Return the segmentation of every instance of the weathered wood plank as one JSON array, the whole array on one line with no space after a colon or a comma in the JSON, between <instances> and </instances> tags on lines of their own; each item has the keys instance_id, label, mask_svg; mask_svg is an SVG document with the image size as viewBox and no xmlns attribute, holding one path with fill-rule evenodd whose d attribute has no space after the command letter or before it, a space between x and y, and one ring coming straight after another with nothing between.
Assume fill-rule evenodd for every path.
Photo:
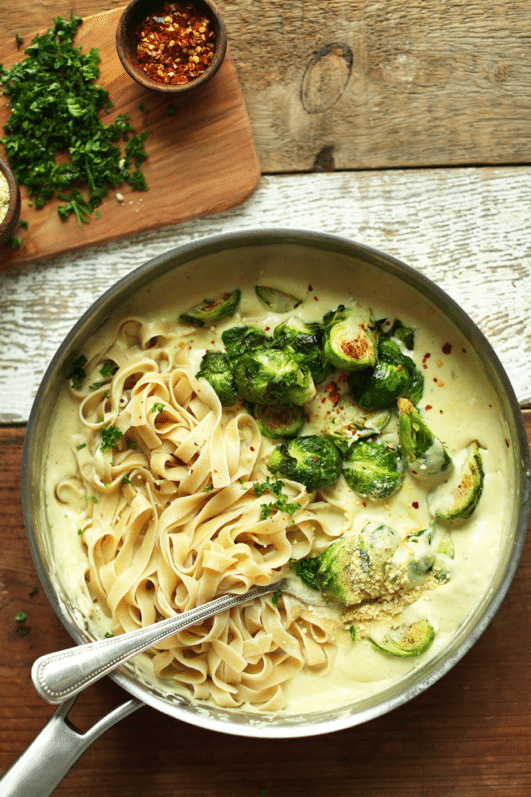
<instances>
[{"instance_id":1,"label":"weathered wood plank","mask_svg":"<svg viewBox=\"0 0 531 797\"><path fill-rule=\"evenodd\" d=\"M243 229L286 226L334 233L382 249L410 264L443 287L470 315L490 340L506 368L522 405L531 402L531 247L528 230L529 208L531 204L531 169L526 167L504 168L425 170L263 177L254 196L243 206L221 214L134 237L128 241L100 246L73 255L0 272L0 315L3 324L0 339L0 423L27 421L34 394L49 360L72 325L93 300L117 280L148 259L181 244L209 234Z\"/></svg>"},{"instance_id":2,"label":"weathered wood plank","mask_svg":"<svg viewBox=\"0 0 531 797\"><path fill-rule=\"evenodd\" d=\"M303 4L296 0L218 0L226 23L263 173L306 171L325 161L339 169L438 165L528 163L531 139L531 64L528 51L528 34L531 23L531 4L517 0L493 3L482 0L443 2L439 0L358 0L316 0ZM48 26L56 15L68 16L71 9L83 16L126 4L103 0L47 0L27 7L22 16L17 6L5 3L0 10L0 39Z\"/></svg>"},{"instance_id":3,"label":"weathered wood plank","mask_svg":"<svg viewBox=\"0 0 531 797\"><path fill-rule=\"evenodd\" d=\"M497 615L475 646L443 679L412 701L389 714L358 727L315 738L287 740L249 739L228 736L181 723L147 707L112 728L86 752L55 793L60 797L113 797L145 794L164 797L258 797L262 795L329 797L332 788L336 797L396 795L403 797L446 797L451 794L468 797L491 794L506 797L528 797L531 790L531 647L521 641L531 623L531 542L529 538L512 585ZM38 581L26 543L20 506L19 473L24 429L0 429L0 450L3 464L0 485L0 511L3 521L0 539L0 775L18 758L51 716L53 708L39 698L30 681L31 664L39 655L70 645L70 639L57 619L42 589L30 596ZM80 697L71 718L84 731L127 696L107 678L91 687ZM25 609L27 622L18 625L14 615ZM525 413L528 436L531 437L531 413Z\"/></svg>"}]
</instances>

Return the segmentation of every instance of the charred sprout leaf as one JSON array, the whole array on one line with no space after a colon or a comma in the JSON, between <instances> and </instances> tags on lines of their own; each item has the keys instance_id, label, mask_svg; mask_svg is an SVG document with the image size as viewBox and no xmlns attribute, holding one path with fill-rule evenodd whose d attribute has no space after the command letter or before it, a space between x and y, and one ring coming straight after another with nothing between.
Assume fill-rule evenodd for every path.
<instances>
[{"instance_id":1,"label":"charred sprout leaf","mask_svg":"<svg viewBox=\"0 0 531 797\"><path fill-rule=\"evenodd\" d=\"M450 579L450 561L453 556L453 546L448 532L432 524L429 526L411 535L402 541L388 563L387 568L387 577L389 583L401 589L414 589L422 585L428 576L432 575L440 581Z\"/></svg>"},{"instance_id":2,"label":"charred sprout leaf","mask_svg":"<svg viewBox=\"0 0 531 797\"><path fill-rule=\"evenodd\" d=\"M232 373L227 355L222 352L207 351L202 359L200 369L195 376L198 378L204 377L213 388L218 396L223 406L230 406L236 402L237 398L237 394Z\"/></svg>"},{"instance_id":3,"label":"charred sprout leaf","mask_svg":"<svg viewBox=\"0 0 531 797\"><path fill-rule=\"evenodd\" d=\"M240 327L232 327L224 331L221 336L224 345L226 349L227 355L230 361L236 360L240 356L248 351L264 348L267 348L272 345L272 339L264 332L256 327L242 326Z\"/></svg>"},{"instance_id":4,"label":"charred sprout leaf","mask_svg":"<svg viewBox=\"0 0 531 797\"><path fill-rule=\"evenodd\" d=\"M284 350L289 349L300 364L310 370L314 383L318 384L328 377L332 371L332 365L324 358L323 347L323 329L319 323L308 323L296 317L292 317L278 325L274 330L273 337L275 346Z\"/></svg>"},{"instance_id":5,"label":"charred sprout leaf","mask_svg":"<svg viewBox=\"0 0 531 797\"><path fill-rule=\"evenodd\" d=\"M474 511L480 499L483 490L484 480L484 473L480 448L478 441L474 441L454 458L454 468L448 480L439 485L428 494L428 506L431 513L435 518L449 522L457 522L469 518Z\"/></svg>"},{"instance_id":6,"label":"charred sprout leaf","mask_svg":"<svg viewBox=\"0 0 531 797\"><path fill-rule=\"evenodd\" d=\"M445 473L452 466L452 461L443 444L431 431L417 410L409 399L398 398L399 422L399 438L401 451L414 475L420 478L431 478Z\"/></svg>"},{"instance_id":7,"label":"charred sprout leaf","mask_svg":"<svg viewBox=\"0 0 531 797\"><path fill-rule=\"evenodd\" d=\"M253 414L263 435L270 438L290 438L295 437L299 434L303 427L305 422L305 413L303 407L278 407L259 404L255 404L253 408Z\"/></svg>"},{"instance_id":8,"label":"charred sprout leaf","mask_svg":"<svg viewBox=\"0 0 531 797\"><path fill-rule=\"evenodd\" d=\"M435 637L435 631L430 622L426 618L413 623L401 625L388 631L384 634L378 636L374 633L370 637L373 647L381 652L400 657L414 657L426 652L433 642Z\"/></svg>"},{"instance_id":9,"label":"charred sprout leaf","mask_svg":"<svg viewBox=\"0 0 531 797\"><path fill-rule=\"evenodd\" d=\"M257 286L254 287L256 295L261 303L267 308L273 312L278 313L284 313L289 312L301 304L302 300L295 297L278 289L266 286Z\"/></svg>"},{"instance_id":10,"label":"charred sprout leaf","mask_svg":"<svg viewBox=\"0 0 531 797\"><path fill-rule=\"evenodd\" d=\"M398 547L399 541L398 534L387 525L370 521L361 530L358 534L351 533L337 539L321 554L317 580L320 590L326 595L346 605L354 605L364 600L377 598L386 591L386 566L388 561Z\"/></svg>"},{"instance_id":11,"label":"charred sprout leaf","mask_svg":"<svg viewBox=\"0 0 531 797\"><path fill-rule=\"evenodd\" d=\"M323 436L311 435L298 437L281 444L274 448L269 457L268 468L273 474L280 474L292 480L302 483L309 492L329 486L335 482L341 474L342 462L339 451L331 441Z\"/></svg>"},{"instance_id":12,"label":"charred sprout leaf","mask_svg":"<svg viewBox=\"0 0 531 797\"><path fill-rule=\"evenodd\" d=\"M391 419L391 410L373 411L365 410L358 406L349 395L345 394L339 400L335 406L329 408L328 403L322 404L323 412L319 417L322 433L331 438L342 453L346 454L348 447L356 440L379 433Z\"/></svg>"},{"instance_id":13,"label":"charred sprout leaf","mask_svg":"<svg viewBox=\"0 0 531 797\"><path fill-rule=\"evenodd\" d=\"M215 299L205 299L197 305L178 317L181 322L201 327L233 315L239 303L241 296L241 292L238 288L233 291L226 293Z\"/></svg>"},{"instance_id":14,"label":"charred sprout leaf","mask_svg":"<svg viewBox=\"0 0 531 797\"><path fill-rule=\"evenodd\" d=\"M309 370L301 368L293 356L287 352L274 349L259 349L248 351L237 358L232 364L234 379L238 394L244 399L250 402L280 407L302 406L315 396L315 387Z\"/></svg>"},{"instance_id":15,"label":"charred sprout leaf","mask_svg":"<svg viewBox=\"0 0 531 797\"><path fill-rule=\"evenodd\" d=\"M409 398L413 404L418 403L422 396L424 385L424 378L412 359L403 353L395 341L383 339L378 346L378 359L375 366L362 371L349 374L349 390L354 400L362 407L371 410L379 410L388 408L395 405L399 397Z\"/></svg>"},{"instance_id":16,"label":"charred sprout leaf","mask_svg":"<svg viewBox=\"0 0 531 797\"><path fill-rule=\"evenodd\" d=\"M385 498L397 491L401 484L403 475L403 462L399 448L379 440L370 440L366 439L352 444L347 453L344 462L343 474L348 484L359 496L377 499Z\"/></svg>"},{"instance_id":17,"label":"charred sprout leaf","mask_svg":"<svg viewBox=\"0 0 531 797\"><path fill-rule=\"evenodd\" d=\"M138 135L125 115L119 115L112 124L106 126L99 119L100 112L111 108L109 92L98 84L100 58L96 48L83 55L80 47L74 47L74 40L82 18L72 15L69 19L55 18L53 28L35 37L25 51L25 58L8 70L0 66L0 81L10 102L10 112L3 141L8 159L19 183L25 185L37 209L56 196L65 203L58 207L62 219L74 213L80 225L85 222L111 188L126 182L138 184L138 176L132 177L142 152L145 158L144 141L149 131ZM122 141L129 141L125 147L120 146ZM136 152L133 158L128 149Z\"/></svg>"},{"instance_id":18,"label":"charred sprout leaf","mask_svg":"<svg viewBox=\"0 0 531 797\"><path fill-rule=\"evenodd\" d=\"M363 369L376 364L378 335L370 310L340 305L335 312L326 315L324 321L324 355L329 362L336 367L349 371Z\"/></svg>"}]
</instances>

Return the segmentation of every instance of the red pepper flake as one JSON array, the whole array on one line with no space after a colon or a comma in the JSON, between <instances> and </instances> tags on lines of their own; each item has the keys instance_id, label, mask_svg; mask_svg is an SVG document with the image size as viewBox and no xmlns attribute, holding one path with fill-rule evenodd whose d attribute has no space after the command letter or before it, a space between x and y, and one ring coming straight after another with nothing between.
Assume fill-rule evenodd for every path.
<instances>
[{"instance_id":1,"label":"red pepper flake","mask_svg":"<svg viewBox=\"0 0 531 797\"><path fill-rule=\"evenodd\" d=\"M211 21L197 11L191 3L171 3L165 2L163 6L145 18L135 31L138 39L137 50L137 58L140 65L149 77L158 83L176 85L186 84L198 77L207 69L213 59L215 47L215 36Z\"/></svg>"},{"instance_id":2,"label":"red pepper flake","mask_svg":"<svg viewBox=\"0 0 531 797\"><path fill-rule=\"evenodd\" d=\"M507 447L509 448L510 447L510 443L508 439L505 439L506 448Z\"/></svg>"},{"instance_id":3,"label":"red pepper flake","mask_svg":"<svg viewBox=\"0 0 531 797\"><path fill-rule=\"evenodd\" d=\"M452 348L451 344L447 342L442 347L442 352L445 354L449 355L451 352Z\"/></svg>"},{"instance_id":4,"label":"red pepper flake","mask_svg":"<svg viewBox=\"0 0 531 797\"><path fill-rule=\"evenodd\" d=\"M308 291L311 292L313 291L313 288L311 284L309 285L308 286Z\"/></svg>"},{"instance_id":5,"label":"red pepper flake","mask_svg":"<svg viewBox=\"0 0 531 797\"><path fill-rule=\"evenodd\" d=\"M425 406L425 410L428 411L432 409L432 405L428 404Z\"/></svg>"},{"instance_id":6,"label":"red pepper flake","mask_svg":"<svg viewBox=\"0 0 531 797\"><path fill-rule=\"evenodd\" d=\"M414 509L418 509L419 507L419 503L418 501L414 501L412 502L412 506Z\"/></svg>"}]
</instances>

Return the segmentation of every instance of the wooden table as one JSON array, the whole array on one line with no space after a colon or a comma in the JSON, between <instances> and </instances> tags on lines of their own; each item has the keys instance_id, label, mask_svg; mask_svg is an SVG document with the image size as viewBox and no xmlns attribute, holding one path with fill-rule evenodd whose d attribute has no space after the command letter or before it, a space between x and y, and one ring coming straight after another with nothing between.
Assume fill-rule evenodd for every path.
<instances>
[{"instance_id":1,"label":"wooden table","mask_svg":"<svg viewBox=\"0 0 531 797\"><path fill-rule=\"evenodd\" d=\"M282 0L220 0L261 168L259 187L248 201L233 210L48 260L0 272L0 446L3 476L0 482L0 772L6 770L42 727L53 709L38 697L30 681L30 665L38 655L71 643L39 587L25 538L19 491L21 446L33 396L51 356L80 313L113 282L152 256L209 233L255 227L300 227L336 233L388 251L435 280L466 309L493 344L512 381L531 437L531 269L529 228L531 200L531 62L529 44L531 5L523 2L362 0ZM366 725L327 736L289 741L240 739L184 725L146 707L114 727L89 749L56 791L57 795L184 797L322 796L465 797L527 797L531 792L531 658L530 541L503 606L479 642L450 673L414 701ZM55 1L0 8L0 40L48 27L55 15L88 15L120 5L102 0ZM121 700L124 693L108 679L90 688L75 707L73 721L83 730ZM27 611L26 624L16 624L15 614Z\"/></svg>"}]
</instances>

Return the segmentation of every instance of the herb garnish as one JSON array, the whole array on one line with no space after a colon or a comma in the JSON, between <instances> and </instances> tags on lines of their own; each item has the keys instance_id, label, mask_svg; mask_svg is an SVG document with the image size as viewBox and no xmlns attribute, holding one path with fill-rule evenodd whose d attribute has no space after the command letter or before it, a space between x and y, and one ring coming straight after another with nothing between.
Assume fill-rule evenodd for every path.
<instances>
[{"instance_id":1,"label":"herb garnish","mask_svg":"<svg viewBox=\"0 0 531 797\"><path fill-rule=\"evenodd\" d=\"M71 386L75 389L80 389L84 380L86 377L85 365L87 364L87 359L84 355L80 355L73 364L67 376L67 379L71 380Z\"/></svg>"},{"instance_id":2,"label":"herb garnish","mask_svg":"<svg viewBox=\"0 0 531 797\"><path fill-rule=\"evenodd\" d=\"M290 502L288 496L283 492L284 482L281 480L271 480L269 476L264 483L254 483L253 490L256 496L259 497L268 491L273 493L276 497L275 502L261 505L260 516L260 520L265 520L276 510L285 512L291 516L296 510L300 508L298 503Z\"/></svg>"},{"instance_id":3,"label":"herb garnish","mask_svg":"<svg viewBox=\"0 0 531 797\"><path fill-rule=\"evenodd\" d=\"M101 436L102 442L100 447L102 451L112 449L117 450L117 446L116 443L123 438L123 432L119 428L114 425L111 425L107 427L102 427L101 432Z\"/></svg>"},{"instance_id":4,"label":"herb garnish","mask_svg":"<svg viewBox=\"0 0 531 797\"><path fill-rule=\"evenodd\" d=\"M26 57L8 70L0 64L0 83L10 100L11 110L2 141L10 164L19 183L26 185L37 209L56 196L62 203L57 210L62 220L74 213L80 227L111 189L127 181L134 190L147 190L145 180L139 168L146 156L144 142L150 130L140 134L135 131L126 115L119 114L111 124L105 126L99 119L100 110L108 111L112 106L108 91L98 84L100 56L94 47L86 55L72 43L83 20L72 13L69 19L55 18L53 27L43 34L36 36L25 50Z\"/></svg>"}]
</instances>

